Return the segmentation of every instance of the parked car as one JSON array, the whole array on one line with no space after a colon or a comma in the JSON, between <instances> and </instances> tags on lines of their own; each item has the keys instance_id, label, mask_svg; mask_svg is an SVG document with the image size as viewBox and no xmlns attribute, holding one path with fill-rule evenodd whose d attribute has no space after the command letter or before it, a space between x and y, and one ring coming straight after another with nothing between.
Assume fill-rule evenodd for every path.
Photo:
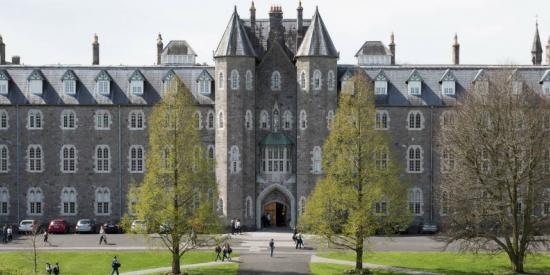
<instances>
[{"instance_id":1,"label":"parked car","mask_svg":"<svg viewBox=\"0 0 550 275\"><path fill-rule=\"evenodd\" d=\"M78 233L93 233L97 231L97 227L95 221L91 219L81 219L79 220L78 220L76 225L75 228L75 232Z\"/></svg>"},{"instance_id":2,"label":"parked car","mask_svg":"<svg viewBox=\"0 0 550 275\"><path fill-rule=\"evenodd\" d=\"M51 220L48 226L48 233L68 233L69 231L69 226L67 222L64 219L58 218L56 219Z\"/></svg>"},{"instance_id":3,"label":"parked car","mask_svg":"<svg viewBox=\"0 0 550 275\"><path fill-rule=\"evenodd\" d=\"M105 233L109 234L113 234L122 233L122 230L119 225L112 221L110 221L103 224L103 225L105 232Z\"/></svg>"},{"instance_id":4,"label":"parked car","mask_svg":"<svg viewBox=\"0 0 550 275\"><path fill-rule=\"evenodd\" d=\"M34 228L39 229L40 229L40 225L39 221L35 220L22 220L19 225L18 228L18 232L27 234L32 232Z\"/></svg>"},{"instance_id":5,"label":"parked car","mask_svg":"<svg viewBox=\"0 0 550 275\"><path fill-rule=\"evenodd\" d=\"M145 221L143 220L134 220L131 225L131 231L134 233L143 233L147 232L147 226Z\"/></svg>"}]
</instances>

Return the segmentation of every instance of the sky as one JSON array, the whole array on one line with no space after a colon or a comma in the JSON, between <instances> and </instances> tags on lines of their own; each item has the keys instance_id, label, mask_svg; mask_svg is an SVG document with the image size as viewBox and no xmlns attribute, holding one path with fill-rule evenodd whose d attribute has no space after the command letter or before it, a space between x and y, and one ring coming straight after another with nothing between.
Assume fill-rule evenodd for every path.
<instances>
[{"instance_id":1,"label":"sky","mask_svg":"<svg viewBox=\"0 0 550 275\"><path fill-rule=\"evenodd\" d=\"M250 0L148 0L0 0L0 32L6 45L6 53L8 60L13 55L21 55L22 63L30 65L63 64L91 64L93 34L98 33L100 45L100 64L105 65L153 65L156 60L156 39L158 32L162 33L165 45L171 40L187 40L198 55L197 62L213 64L213 53L227 25L235 4L242 19L249 18ZM461 47L461 64L529 64L531 59L530 53L535 29L535 22L538 17L540 35L544 49L550 35L550 0L544 0L319 0L303 0L304 18L311 18L317 5L334 43L340 54L339 64L356 64L355 54L366 40L380 40L387 44L392 30L395 34L397 64L451 64L451 48L453 37L456 31ZM268 18L269 7L274 4L282 6L285 18L296 18L297 0L256 0L257 18Z\"/></svg>"}]
</instances>

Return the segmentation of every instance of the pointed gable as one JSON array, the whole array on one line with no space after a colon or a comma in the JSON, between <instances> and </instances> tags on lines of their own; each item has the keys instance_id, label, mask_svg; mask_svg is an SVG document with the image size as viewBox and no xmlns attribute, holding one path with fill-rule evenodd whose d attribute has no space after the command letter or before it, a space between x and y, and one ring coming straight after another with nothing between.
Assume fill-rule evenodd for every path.
<instances>
[{"instance_id":1,"label":"pointed gable","mask_svg":"<svg viewBox=\"0 0 550 275\"><path fill-rule=\"evenodd\" d=\"M164 75L164 77L162 79L163 82L166 82L171 80L175 78L173 77L177 77L176 73L171 69Z\"/></svg>"},{"instance_id":2,"label":"pointed gable","mask_svg":"<svg viewBox=\"0 0 550 275\"><path fill-rule=\"evenodd\" d=\"M450 69L447 69L444 73L443 75L439 81L439 83L443 83L445 81L456 81L456 78L453 73Z\"/></svg>"},{"instance_id":3,"label":"pointed gable","mask_svg":"<svg viewBox=\"0 0 550 275\"><path fill-rule=\"evenodd\" d=\"M383 70L380 70L374 79L376 81L388 81L387 77L384 72Z\"/></svg>"},{"instance_id":4,"label":"pointed gable","mask_svg":"<svg viewBox=\"0 0 550 275\"><path fill-rule=\"evenodd\" d=\"M199 75L196 80L197 82L202 81L214 81L213 77L210 74L207 70L203 70Z\"/></svg>"},{"instance_id":5,"label":"pointed gable","mask_svg":"<svg viewBox=\"0 0 550 275\"><path fill-rule=\"evenodd\" d=\"M132 81L144 81L144 77L142 73L141 74L140 70L135 70L132 74L129 79L130 83Z\"/></svg>"},{"instance_id":6,"label":"pointed gable","mask_svg":"<svg viewBox=\"0 0 550 275\"><path fill-rule=\"evenodd\" d=\"M476 74L472 82L487 81L488 79L486 73L484 69L480 69Z\"/></svg>"},{"instance_id":7,"label":"pointed gable","mask_svg":"<svg viewBox=\"0 0 550 275\"><path fill-rule=\"evenodd\" d=\"M217 48L214 54L214 57L239 56L256 56L254 49L252 45L244 27L240 19L235 6L235 9L227 27Z\"/></svg>"},{"instance_id":8,"label":"pointed gable","mask_svg":"<svg viewBox=\"0 0 550 275\"><path fill-rule=\"evenodd\" d=\"M31 72L32 73L28 76L27 80L29 81L34 80L39 80L43 81L44 80L44 76L43 75L39 69L36 69Z\"/></svg>"},{"instance_id":9,"label":"pointed gable","mask_svg":"<svg viewBox=\"0 0 550 275\"><path fill-rule=\"evenodd\" d=\"M77 77L73 70L67 70L63 75L61 78L61 81L70 80L75 80L75 81L79 79Z\"/></svg>"},{"instance_id":10,"label":"pointed gable","mask_svg":"<svg viewBox=\"0 0 550 275\"><path fill-rule=\"evenodd\" d=\"M542 78L541 78L539 83L542 84L545 82L550 82L550 70L546 70L543 75Z\"/></svg>"},{"instance_id":11,"label":"pointed gable","mask_svg":"<svg viewBox=\"0 0 550 275\"><path fill-rule=\"evenodd\" d=\"M95 78L95 81L111 81L112 79L111 77L106 70L101 70Z\"/></svg>"},{"instance_id":12,"label":"pointed gable","mask_svg":"<svg viewBox=\"0 0 550 275\"><path fill-rule=\"evenodd\" d=\"M9 74L8 74L6 70L0 70L0 80L10 80Z\"/></svg>"},{"instance_id":13,"label":"pointed gable","mask_svg":"<svg viewBox=\"0 0 550 275\"><path fill-rule=\"evenodd\" d=\"M353 78L353 74L351 70L346 70L346 71L342 76L340 79L341 82L348 81L352 79Z\"/></svg>"},{"instance_id":14,"label":"pointed gable","mask_svg":"<svg viewBox=\"0 0 550 275\"><path fill-rule=\"evenodd\" d=\"M412 69L414 70L412 71L407 79L406 83L408 83L412 81L418 81L422 82L423 80L419 73L416 69Z\"/></svg>"},{"instance_id":15,"label":"pointed gable","mask_svg":"<svg viewBox=\"0 0 550 275\"><path fill-rule=\"evenodd\" d=\"M335 48L328 31L321 17L317 8L310 25L298 50L296 56L322 56L336 57L340 56Z\"/></svg>"}]
</instances>

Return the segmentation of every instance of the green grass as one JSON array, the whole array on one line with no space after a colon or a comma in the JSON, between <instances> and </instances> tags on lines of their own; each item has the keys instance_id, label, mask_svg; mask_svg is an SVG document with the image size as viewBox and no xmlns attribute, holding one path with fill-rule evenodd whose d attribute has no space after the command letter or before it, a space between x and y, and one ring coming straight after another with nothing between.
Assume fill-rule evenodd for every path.
<instances>
[{"instance_id":1,"label":"green grass","mask_svg":"<svg viewBox=\"0 0 550 275\"><path fill-rule=\"evenodd\" d=\"M336 264L316 263L309 263L310 270L313 275L339 275L344 274L345 271L353 269L353 266L341 265ZM371 274L378 275L399 275L402 273L393 273L388 271L376 270L371 270Z\"/></svg>"},{"instance_id":2,"label":"green grass","mask_svg":"<svg viewBox=\"0 0 550 275\"><path fill-rule=\"evenodd\" d=\"M182 271L184 271L190 274L191 275L215 275L219 274L228 275L236 275L239 267L239 264L235 263L232 264L215 266L210 267L206 267L187 269L182 269ZM164 275L167 273L159 273L155 275Z\"/></svg>"},{"instance_id":3,"label":"green grass","mask_svg":"<svg viewBox=\"0 0 550 275\"><path fill-rule=\"evenodd\" d=\"M373 252L368 254L364 258L364 262L414 269L419 270L449 274L506 274L510 273L510 266L509 261L504 254L493 255L483 254L440 252ZM534 272L546 274L550 271L550 254L536 254L527 257L525 268L527 272ZM348 253L319 253L318 256L323 257L351 261L355 261L355 254L350 252Z\"/></svg>"},{"instance_id":4,"label":"green grass","mask_svg":"<svg viewBox=\"0 0 550 275\"><path fill-rule=\"evenodd\" d=\"M116 252L112 251L100 252L65 252L38 252L38 270L39 274L44 273L46 261L52 263L59 262L60 268L62 274L87 274L91 275L98 274L110 274L112 257L116 255L122 265L119 271L123 272L162 267L166 267L171 265L171 255L167 252L159 252L155 251L147 252ZM33 266L31 258L32 252L6 252L0 254L0 275L9 274L31 274L33 271ZM183 257L182 264L193 264L213 261L215 257L214 252L188 252ZM231 255L236 258L239 255Z\"/></svg>"}]
</instances>

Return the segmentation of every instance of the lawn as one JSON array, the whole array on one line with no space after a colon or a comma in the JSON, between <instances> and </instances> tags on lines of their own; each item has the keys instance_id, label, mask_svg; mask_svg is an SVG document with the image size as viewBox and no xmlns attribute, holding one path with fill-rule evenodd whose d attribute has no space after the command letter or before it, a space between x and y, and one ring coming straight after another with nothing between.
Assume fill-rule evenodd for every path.
<instances>
[{"instance_id":1,"label":"lawn","mask_svg":"<svg viewBox=\"0 0 550 275\"><path fill-rule=\"evenodd\" d=\"M223 265L209 267L205 267L188 269L183 269L181 270L186 272L190 275L215 275L219 274L228 275L236 275L239 267L240 266L236 263L233 264ZM163 275L166 273L159 273L155 275Z\"/></svg>"},{"instance_id":2,"label":"lawn","mask_svg":"<svg viewBox=\"0 0 550 275\"><path fill-rule=\"evenodd\" d=\"M347 270L353 269L353 266L341 265L336 264L316 263L310 263L309 267L313 275L342 275ZM378 275L401 275L401 273L394 273L386 271L376 270L371 270L371 274Z\"/></svg>"},{"instance_id":3,"label":"lawn","mask_svg":"<svg viewBox=\"0 0 550 275\"><path fill-rule=\"evenodd\" d=\"M483 254L440 252L373 252L364 257L364 262L407 268L419 270L449 274L507 274L510 270L510 266L507 257L503 254L493 255ZM526 260L525 268L527 272L536 272L545 274L550 271L550 255L546 254L530 255ZM332 258L341 260L354 261L355 256L354 253L318 253L320 257Z\"/></svg>"},{"instance_id":4,"label":"lawn","mask_svg":"<svg viewBox=\"0 0 550 275\"><path fill-rule=\"evenodd\" d=\"M116 255L122 265L120 271L123 272L162 267L166 267L171 265L171 255L167 252L116 252L112 251L100 252L39 252L38 267L39 274L42 274L45 269L45 262L55 263L59 262L61 274L87 274L91 275L96 274L110 274L112 257ZM32 252L0 252L0 274L31 274L33 270L31 258ZM184 255L182 264L190 264L214 261L215 256L214 252L189 252ZM238 255L232 255L234 258Z\"/></svg>"}]
</instances>

